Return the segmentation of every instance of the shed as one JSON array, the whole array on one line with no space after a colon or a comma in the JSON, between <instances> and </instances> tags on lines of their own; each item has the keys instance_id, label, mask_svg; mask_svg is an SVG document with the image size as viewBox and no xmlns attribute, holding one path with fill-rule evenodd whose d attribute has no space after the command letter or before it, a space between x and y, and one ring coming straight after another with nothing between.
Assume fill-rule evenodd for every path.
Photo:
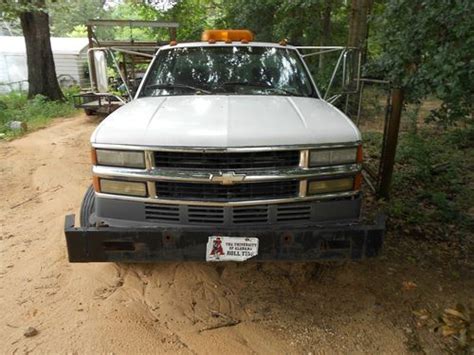
<instances>
[{"instance_id":1,"label":"shed","mask_svg":"<svg viewBox=\"0 0 474 355\"><path fill-rule=\"evenodd\" d=\"M88 86L89 79L87 76L87 54L88 42L87 38L69 38L51 37L51 45L58 79L61 85L64 86L75 84L82 86ZM26 56L26 49L24 37L20 36L0 36L0 93L8 92L12 90L23 89L27 89L27 84L28 76Z\"/></svg>"}]
</instances>

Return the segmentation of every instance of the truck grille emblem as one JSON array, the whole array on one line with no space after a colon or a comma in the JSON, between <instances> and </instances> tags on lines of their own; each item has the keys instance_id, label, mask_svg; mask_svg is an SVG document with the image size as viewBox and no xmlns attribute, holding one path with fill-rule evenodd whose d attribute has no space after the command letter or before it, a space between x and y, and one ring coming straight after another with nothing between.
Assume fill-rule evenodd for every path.
<instances>
[{"instance_id":1,"label":"truck grille emblem","mask_svg":"<svg viewBox=\"0 0 474 355\"><path fill-rule=\"evenodd\" d=\"M209 176L210 181L219 183L223 185L232 185L244 181L246 174L237 174L234 172L228 172L224 173L220 172L219 175L216 175L210 174L210 178Z\"/></svg>"}]
</instances>

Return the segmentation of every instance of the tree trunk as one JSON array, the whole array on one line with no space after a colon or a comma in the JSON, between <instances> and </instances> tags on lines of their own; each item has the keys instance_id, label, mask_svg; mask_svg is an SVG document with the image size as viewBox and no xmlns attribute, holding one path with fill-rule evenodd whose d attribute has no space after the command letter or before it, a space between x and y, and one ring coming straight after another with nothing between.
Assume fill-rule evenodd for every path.
<instances>
[{"instance_id":1,"label":"tree trunk","mask_svg":"<svg viewBox=\"0 0 474 355\"><path fill-rule=\"evenodd\" d=\"M325 0L324 7L322 11L321 18L321 25L320 42L320 46L326 46L330 44L331 40L331 26L332 4L332 0ZM319 70L322 70L324 65L324 55L319 55Z\"/></svg>"},{"instance_id":2,"label":"tree trunk","mask_svg":"<svg viewBox=\"0 0 474 355\"><path fill-rule=\"evenodd\" d=\"M351 12L349 26L348 47L356 47L360 49L362 54L362 64L366 63L365 62L367 45L368 29L368 17L371 10L373 4L373 0L352 0L351 7Z\"/></svg>"},{"instance_id":3,"label":"tree trunk","mask_svg":"<svg viewBox=\"0 0 474 355\"><path fill-rule=\"evenodd\" d=\"M50 41L49 18L48 14L40 9L35 9L20 13L20 19L26 46L29 90L28 91L28 97L31 98L36 95L40 94L52 100L63 100L64 97L58 83L56 73ZM35 1L35 5L44 6L44 0Z\"/></svg>"},{"instance_id":4,"label":"tree trunk","mask_svg":"<svg viewBox=\"0 0 474 355\"><path fill-rule=\"evenodd\" d=\"M362 9L363 5L367 0L351 0L351 9L349 23L348 46L353 47L360 47L362 43L361 42L361 34L360 36L362 17Z\"/></svg>"}]
</instances>

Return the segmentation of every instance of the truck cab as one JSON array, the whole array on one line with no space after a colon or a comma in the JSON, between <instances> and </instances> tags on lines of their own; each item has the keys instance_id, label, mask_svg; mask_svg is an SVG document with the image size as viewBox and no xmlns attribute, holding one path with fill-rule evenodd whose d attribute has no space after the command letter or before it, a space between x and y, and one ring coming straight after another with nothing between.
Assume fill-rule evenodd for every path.
<instances>
[{"instance_id":1,"label":"truck cab","mask_svg":"<svg viewBox=\"0 0 474 355\"><path fill-rule=\"evenodd\" d=\"M362 144L360 132L350 119L334 106L323 100L298 49L288 44L255 42L250 31L206 31L201 42L168 44L159 48L133 100L108 116L97 128L91 137L93 186L87 191L81 211L81 227L74 227L74 216L67 216L65 230L70 261L145 261L188 260L217 261L358 259L377 255L382 245L384 228L382 219L374 225L361 225Z\"/></svg>"}]
</instances>

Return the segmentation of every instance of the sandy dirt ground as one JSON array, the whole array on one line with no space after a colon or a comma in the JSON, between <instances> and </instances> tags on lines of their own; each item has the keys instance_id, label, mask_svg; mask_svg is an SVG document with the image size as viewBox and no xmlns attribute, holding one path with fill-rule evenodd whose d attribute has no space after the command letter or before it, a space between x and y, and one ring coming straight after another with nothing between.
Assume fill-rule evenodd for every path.
<instances>
[{"instance_id":1,"label":"sandy dirt ground","mask_svg":"<svg viewBox=\"0 0 474 355\"><path fill-rule=\"evenodd\" d=\"M394 236L389 237L385 253L377 260L333 265L276 263L254 264L236 264L174 263L147 265L119 265L110 263L68 264L63 231L64 214L78 213L83 194L91 181L88 138L99 120L81 115L74 118L56 120L51 126L11 142L0 142L0 353L140 354L145 353L268 353L405 353L413 351L440 353L444 351L448 340L421 322L413 312L424 310L433 316L458 303L467 304L473 301L474 289L472 274L458 269L456 276L439 264L410 261ZM39 333L32 337L24 337L27 327L34 327Z\"/></svg>"}]
</instances>

